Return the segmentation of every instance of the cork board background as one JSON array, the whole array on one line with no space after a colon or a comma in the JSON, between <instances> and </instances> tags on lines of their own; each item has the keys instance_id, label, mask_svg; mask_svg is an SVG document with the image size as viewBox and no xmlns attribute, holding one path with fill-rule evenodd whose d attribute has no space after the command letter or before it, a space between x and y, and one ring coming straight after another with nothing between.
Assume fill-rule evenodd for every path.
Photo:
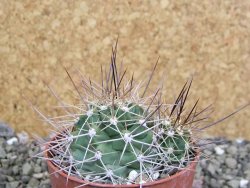
<instances>
[{"instance_id":1,"label":"cork board background","mask_svg":"<svg viewBox=\"0 0 250 188\"><path fill-rule=\"evenodd\" d=\"M194 75L194 82L190 98L191 102L198 98L202 101L200 105L204 107L208 104L214 103L215 109L213 116L214 120L231 112L238 107L250 101L250 1L244 0L240 1L236 0L223 1L213 0L198 0L188 1L184 0L138 1L114 1L48 0L44 1L22 0L0 0L0 119L8 123L17 131L25 130L30 133L46 134L47 129L23 99L22 94L31 101L45 114L56 115L60 112L51 107L57 104L55 99L51 96L47 88L43 83L43 79L50 84L64 100L71 103L73 88L66 74L63 70L61 64L68 68L73 75L75 70L79 69L84 74L96 79L100 78L99 69L101 64L107 65L110 59L111 47L119 33L118 61L124 60L126 67L135 72L136 77L147 76L159 55L160 61L153 84L162 79L162 74L167 76L165 95L172 98L190 75ZM209 130L208 134L213 136L244 137L250 139L250 107L236 116Z\"/></svg>"}]
</instances>

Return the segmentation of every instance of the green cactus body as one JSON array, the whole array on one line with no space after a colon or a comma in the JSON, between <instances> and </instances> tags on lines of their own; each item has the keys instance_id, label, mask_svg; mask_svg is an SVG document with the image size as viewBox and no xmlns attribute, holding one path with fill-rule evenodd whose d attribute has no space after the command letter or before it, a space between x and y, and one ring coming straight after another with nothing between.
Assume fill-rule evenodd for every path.
<instances>
[{"instance_id":1,"label":"green cactus body","mask_svg":"<svg viewBox=\"0 0 250 188\"><path fill-rule=\"evenodd\" d=\"M82 115L76 123L71 134L73 141L70 145L70 152L74 159L78 164L74 166L80 172L84 174L99 174L103 175L107 173L107 170L111 170L114 176L123 179L128 178L130 171L135 170L140 174L142 165L146 172L162 163L159 151L154 150L157 145L161 148L162 154L167 162L168 165L177 164L184 158L187 153L187 145L190 136L185 130L185 134L179 134L178 131L174 131L171 124L167 125L152 118L147 118L148 115L145 109L134 103L122 103L124 104L102 105L89 105L89 111ZM155 128L163 127L164 131L162 135L157 134ZM141 161L138 156L144 156L145 160ZM154 136L156 139L156 143L154 143Z\"/></svg>"},{"instance_id":2,"label":"green cactus body","mask_svg":"<svg viewBox=\"0 0 250 188\"><path fill-rule=\"evenodd\" d=\"M90 110L92 111L91 115L82 115L79 120L75 125L74 131L71 134L76 137L70 146L71 153L75 160L84 162L81 164L77 165L77 168L85 172L105 173L108 167L117 176L126 178L131 170L135 170L140 171L140 165L136 158L140 154L147 155L150 151L153 139L153 133L151 130L147 131L148 127L145 127L138 122L146 115L144 109L137 105L131 103L127 106L123 108L116 106L107 106L104 108L92 106ZM101 156L100 160L95 156L98 151ZM142 133L137 136L138 133Z\"/></svg>"}]
</instances>

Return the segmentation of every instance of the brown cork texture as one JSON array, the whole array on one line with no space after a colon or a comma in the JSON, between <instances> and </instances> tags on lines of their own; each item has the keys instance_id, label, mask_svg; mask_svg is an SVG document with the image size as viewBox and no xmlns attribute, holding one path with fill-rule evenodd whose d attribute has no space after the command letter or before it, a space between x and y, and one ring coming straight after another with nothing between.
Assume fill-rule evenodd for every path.
<instances>
[{"instance_id":1,"label":"brown cork texture","mask_svg":"<svg viewBox=\"0 0 250 188\"><path fill-rule=\"evenodd\" d=\"M189 101L194 102L198 97L201 101L200 106L204 107L209 104L213 103L215 107L213 120L228 114L240 106L250 101L250 1L232 0L228 1L208 0L196 0L188 1L184 0L140 1L113 1L48 0L44 1L22 0L0 0L0 115L0 119L8 123L17 131L25 130L30 133L45 135L48 129L32 110L22 96L24 96L33 103L43 112L52 116L57 116L60 112L52 107L58 104L42 81L47 82L56 90L60 97L70 103L76 94L62 66L66 66L75 79L75 70L80 70L85 75L94 79L100 79L100 64L108 65L110 59L111 47L119 33L118 62L123 59L126 67L135 72L135 76L141 78L148 75L159 55L160 61L153 82L154 87L165 76L165 95L170 101L174 98L185 81L193 74L194 82ZM213 136L242 137L250 139L250 107L221 124L209 129L209 134Z\"/></svg>"}]
</instances>

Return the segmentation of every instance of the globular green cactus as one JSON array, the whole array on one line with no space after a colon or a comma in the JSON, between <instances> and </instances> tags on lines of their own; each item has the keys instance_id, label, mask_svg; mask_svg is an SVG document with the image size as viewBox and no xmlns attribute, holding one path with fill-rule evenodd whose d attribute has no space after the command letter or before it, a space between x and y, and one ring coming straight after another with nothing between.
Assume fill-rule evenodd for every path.
<instances>
[{"instance_id":1,"label":"globular green cactus","mask_svg":"<svg viewBox=\"0 0 250 188\"><path fill-rule=\"evenodd\" d=\"M184 85L175 101L171 103L166 103L162 96L161 87L147 95L145 94L150 91L149 86L158 61L155 65L147 81L136 82L133 75L129 78L125 76L126 72L121 65L118 70L116 62L117 42L115 48L112 48L112 53L109 71L101 69L101 84L97 83L85 78L80 74L81 84L80 88L78 83L74 82L69 72L65 69L79 97L79 105L69 105L60 100L60 105L66 114L58 117L48 118L41 113L37 108L33 107L55 130L56 135L51 141L47 143L44 151L47 159L52 161L54 165L62 171L66 172L68 177L72 175L85 180L86 183L78 187L81 187L93 182L111 184L140 184L140 188L145 183L153 181L172 174L186 167L197 159L197 154L200 148L197 145L198 133L206 128L216 124L229 117L250 104L246 105L227 116L213 123L204 125L202 122L208 119L207 113L211 109L208 107L199 111L197 107L198 100L189 111L185 106L192 81L187 81ZM56 99L60 99L56 93L49 87ZM167 98L173 98L168 95Z\"/></svg>"},{"instance_id":2,"label":"globular green cactus","mask_svg":"<svg viewBox=\"0 0 250 188\"><path fill-rule=\"evenodd\" d=\"M126 71L118 70L116 63L116 48L112 50L111 65L108 72L101 69L102 81L98 84L82 77L81 83L83 87L78 87L67 71L69 77L79 96L79 105L68 105L65 103L60 103L67 114L53 119L45 119L54 127L59 127L56 131L61 133L52 141L49 149L45 151L50 153L51 159L56 166L68 174L68 176L73 175L85 180L87 185L90 182L121 184L142 184L156 180L163 176L170 175L188 165L188 163L194 160L196 153L195 139L193 141L193 123L197 121L198 114L202 114L202 111L197 112L196 103L190 111L184 111L184 106L191 84L191 82L185 84L176 100L173 104L167 104L162 102L159 89L149 95L145 95L148 89L156 64L149 78L149 80L143 83L135 81L133 76L129 79L125 79L125 75Z\"/></svg>"},{"instance_id":3,"label":"globular green cactus","mask_svg":"<svg viewBox=\"0 0 250 188\"><path fill-rule=\"evenodd\" d=\"M119 102L112 104L89 104L86 112L78 118L71 133L71 137L72 141L70 145L70 152L74 160L79 162L74 166L80 174L88 174L90 179L92 174L105 176L109 175L111 179L117 179L119 183L125 180L129 183L134 183L135 178L130 177L131 172L136 172L137 176L143 173L148 177L142 181L152 181L155 177L154 168L160 171L164 171L165 167L168 169L173 169L173 165L179 165L185 161L185 158L189 153L190 146L189 145L190 134L182 129L175 130L170 121L165 119L158 119L157 116L150 116L150 112L138 104L129 102Z\"/></svg>"}]
</instances>

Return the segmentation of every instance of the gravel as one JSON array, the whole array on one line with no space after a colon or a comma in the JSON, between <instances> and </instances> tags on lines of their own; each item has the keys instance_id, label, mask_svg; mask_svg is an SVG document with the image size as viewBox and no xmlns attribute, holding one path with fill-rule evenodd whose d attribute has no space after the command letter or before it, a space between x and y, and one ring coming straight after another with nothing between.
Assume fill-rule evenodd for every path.
<instances>
[{"instance_id":1,"label":"gravel","mask_svg":"<svg viewBox=\"0 0 250 188\"><path fill-rule=\"evenodd\" d=\"M204 150L199 163L197 166L196 174L193 188L250 188L250 141L236 140L235 141L222 139L210 139L216 143L221 140L224 144L212 144ZM2 133L0 136L0 188L51 188L46 163L42 160L38 158L32 158L32 156L40 151L40 147L33 141L26 142L23 138L22 142L18 141L8 145L7 141L12 138L16 137L15 133L9 129L4 129L2 124L0 124L2 129L10 131L4 136Z\"/></svg>"},{"instance_id":2,"label":"gravel","mask_svg":"<svg viewBox=\"0 0 250 188\"><path fill-rule=\"evenodd\" d=\"M47 169L46 163L40 159L36 158L31 158L34 154L40 151L40 147L38 146L36 142L30 140L27 142L25 140L27 137L24 132L25 138L19 135L22 138L21 143L19 139L16 143L16 136L13 130L9 128L4 128L4 124L0 122L0 130L4 130L5 132L1 132L0 137L0 188L49 188L51 187L48 174Z\"/></svg>"},{"instance_id":3,"label":"gravel","mask_svg":"<svg viewBox=\"0 0 250 188\"><path fill-rule=\"evenodd\" d=\"M197 168L194 186L196 188L250 188L250 141L244 141L239 142L238 140L232 140L220 139L211 139L211 141L215 141L218 145L213 144L206 148L203 152L204 154L201 159ZM207 156L205 155L211 153ZM217 143L224 143L220 144Z\"/></svg>"}]
</instances>

